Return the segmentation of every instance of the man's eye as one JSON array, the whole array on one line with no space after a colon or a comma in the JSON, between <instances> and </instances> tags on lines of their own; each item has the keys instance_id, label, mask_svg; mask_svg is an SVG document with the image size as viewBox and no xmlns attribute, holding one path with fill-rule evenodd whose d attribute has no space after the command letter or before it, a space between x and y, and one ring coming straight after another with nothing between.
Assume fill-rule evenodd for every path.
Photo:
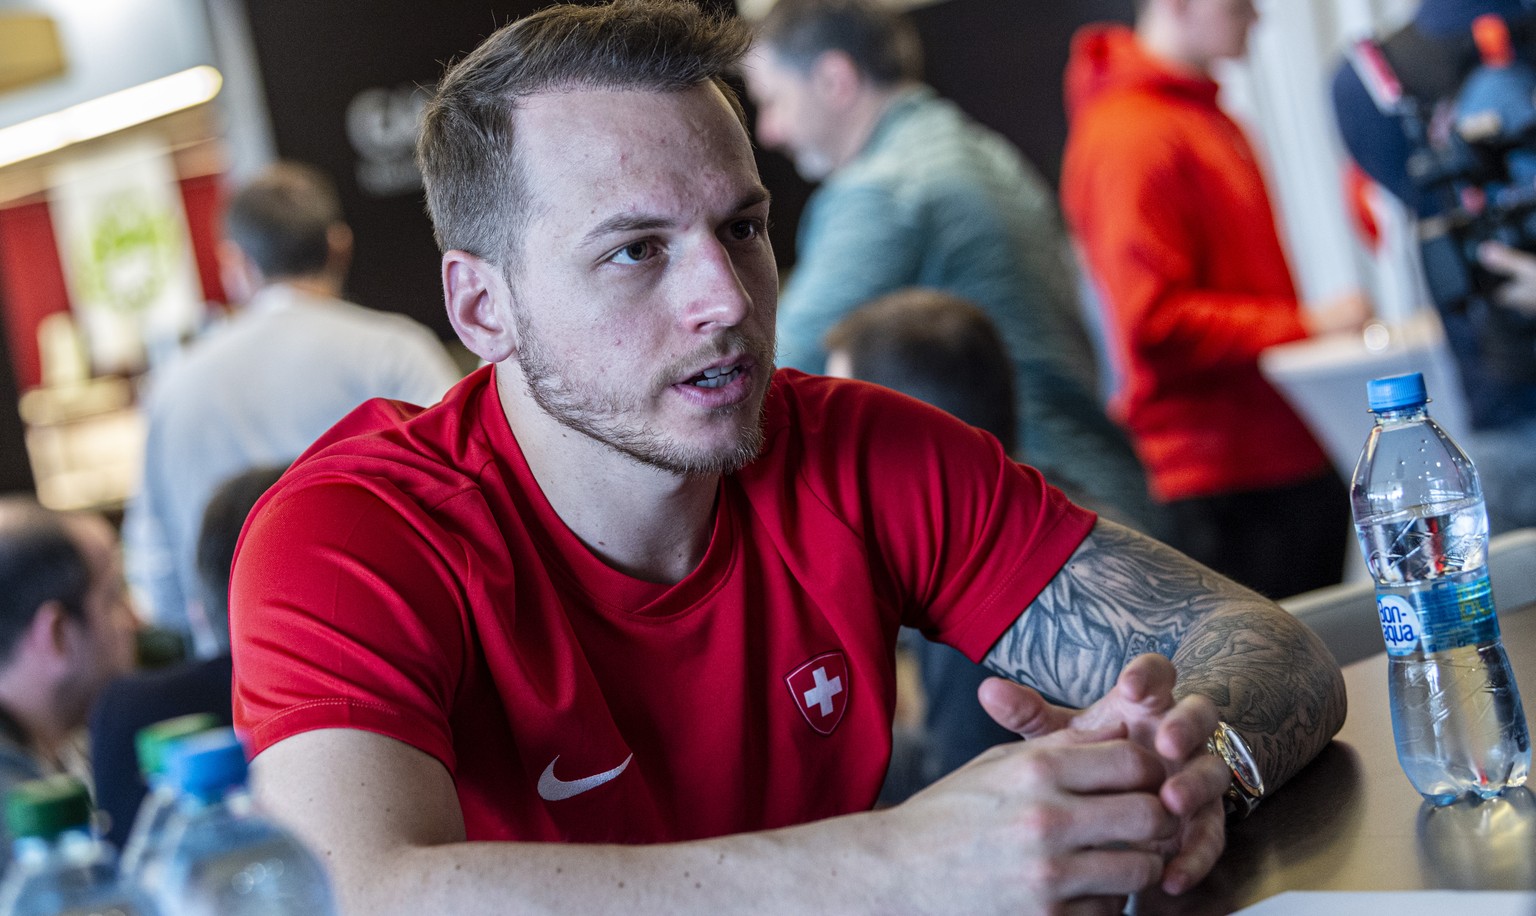
<instances>
[{"instance_id":1,"label":"man's eye","mask_svg":"<svg viewBox=\"0 0 1536 916\"><path fill-rule=\"evenodd\" d=\"M730 232L732 238L738 241L746 241L756 237L762 232L763 227L758 220L746 219L731 223Z\"/></svg>"},{"instance_id":2,"label":"man's eye","mask_svg":"<svg viewBox=\"0 0 1536 916\"><path fill-rule=\"evenodd\" d=\"M637 264L655 255L655 247L650 241L637 241L622 248L613 255L612 260L619 264Z\"/></svg>"}]
</instances>

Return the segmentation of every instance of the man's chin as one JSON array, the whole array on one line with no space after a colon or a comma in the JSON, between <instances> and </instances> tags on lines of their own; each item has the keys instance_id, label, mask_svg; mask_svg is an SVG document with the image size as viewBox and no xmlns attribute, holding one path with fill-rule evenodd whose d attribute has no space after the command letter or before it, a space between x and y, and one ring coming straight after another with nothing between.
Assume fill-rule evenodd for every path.
<instances>
[{"instance_id":1,"label":"man's chin","mask_svg":"<svg viewBox=\"0 0 1536 916\"><path fill-rule=\"evenodd\" d=\"M733 440L720 443L717 447L688 450L668 450L641 457L656 466L669 471L690 476L721 476L735 473L753 462L762 450L764 440L760 414L753 426L739 430Z\"/></svg>"}]
</instances>

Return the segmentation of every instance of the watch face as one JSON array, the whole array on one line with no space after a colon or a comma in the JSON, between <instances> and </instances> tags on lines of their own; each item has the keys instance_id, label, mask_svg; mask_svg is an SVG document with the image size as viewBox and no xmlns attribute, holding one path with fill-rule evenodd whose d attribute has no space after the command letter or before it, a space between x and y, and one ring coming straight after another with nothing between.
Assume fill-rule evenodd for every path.
<instances>
[{"instance_id":1,"label":"watch face","mask_svg":"<svg viewBox=\"0 0 1536 916\"><path fill-rule=\"evenodd\" d=\"M1242 788L1244 792L1256 798L1263 795L1263 780L1256 763L1246 743L1238 733L1225 723L1220 723L1219 732L1226 751L1223 755L1233 771L1235 777L1243 783Z\"/></svg>"}]
</instances>

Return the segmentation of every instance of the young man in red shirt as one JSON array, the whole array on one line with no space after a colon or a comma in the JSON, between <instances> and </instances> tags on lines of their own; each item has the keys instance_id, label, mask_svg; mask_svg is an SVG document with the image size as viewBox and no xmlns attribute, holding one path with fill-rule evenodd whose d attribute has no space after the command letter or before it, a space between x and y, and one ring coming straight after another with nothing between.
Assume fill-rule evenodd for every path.
<instances>
[{"instance_id":1,"label":"young man in red shirt","mask_svg":"<svg viewBox=\"0 0 1536 916\"><path fill-rule=\"evenodd\" d=\"M253 735L258 793L330 862L345 909L371 911L759 911L766 899L782 910L1036 910L1068 900L1116 913L1123 895L1157 883L1176 894L1203 878L1223 848L1223 793L1245 808L1260 792L1236 793L1227 763L1203 751L1212 732L1255 748L1263 778L1278 785L1325 745L1343 719L1342 679L1324 647L1285 612L1156 543L1077 508L988 437L935 410L868 385L772 370L777 274L763 229L769 211L739 107L720 76L740 58L750 36L681 2L623 0L612 5L551 7L501 30L447 74L426 114L420 149L450 317L462 340L489 363L430 409L373 401L325 435L259 505L243 537L231 587L237 723ZM905 622L1014 678L986 682L980 698L1000 721L1035 740L995 750L900 807L870 813L889 755L894 639Z\"/></svg>"}]
</instances>

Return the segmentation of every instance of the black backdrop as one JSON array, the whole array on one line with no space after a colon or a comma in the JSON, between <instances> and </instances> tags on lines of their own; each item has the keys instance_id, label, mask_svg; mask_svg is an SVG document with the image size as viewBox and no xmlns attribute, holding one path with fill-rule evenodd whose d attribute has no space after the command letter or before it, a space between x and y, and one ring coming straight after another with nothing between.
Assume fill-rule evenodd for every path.
<instances>
[{"instance_id":1,"label":"black backdrop","mask_svg":"<svg viewBox=\"0 0 1536 916\"><path fill-rule=\"evenodd\" d=\"M335 175L358 240L348 294L364 304L410 314L446 337L450 333L441 302L436 251L408 161L415 88L432 85L445 62L463 54L501 24L545 4L536 0L429 3L409 0L245 0L279 155L310 162ZM981 120L1006 134L1054 183L1065 133L1060 80L1072 31L1087 20L1130 18L1131 0L949 0L913 11L925 43L929 81ZM759 156L764 180L775 195L774 242L782 267L793 265L793 230L808 190L785 158L765 152ZM729 9L728 0L712 0Z\"/></svg>"}]
</instances>

